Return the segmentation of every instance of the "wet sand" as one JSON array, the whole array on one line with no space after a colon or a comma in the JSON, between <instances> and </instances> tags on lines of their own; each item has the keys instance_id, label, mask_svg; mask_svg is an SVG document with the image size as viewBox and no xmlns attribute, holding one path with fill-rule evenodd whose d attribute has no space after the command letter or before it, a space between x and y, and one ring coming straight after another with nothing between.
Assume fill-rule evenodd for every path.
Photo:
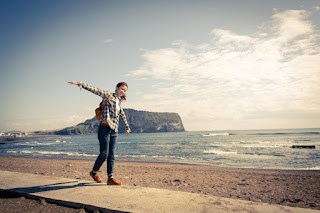
<instances>
[{"instance_id":1,"label":"wet sand","mask_svg":"<svg viewBox=\"0 0 320 213\"><path fill-rule=\"evenodd\" d=\"M320 170L272 170L237 168L230 168L209 166L159 163L129 162L123 162L115 161L115 178L123 183L124 185L150 187L190 192L216 196L282 205L305 208L320 209ZM89 173L92 168L94 161L82 160L50 159L17 157L7 156L0 156L0 170L14 171L24 173L29 173L42 175L62 177L85 180L91 180ZM106 180L106 166L104 163L99 174L105 182Z\"/></svg>"}]
</instances>

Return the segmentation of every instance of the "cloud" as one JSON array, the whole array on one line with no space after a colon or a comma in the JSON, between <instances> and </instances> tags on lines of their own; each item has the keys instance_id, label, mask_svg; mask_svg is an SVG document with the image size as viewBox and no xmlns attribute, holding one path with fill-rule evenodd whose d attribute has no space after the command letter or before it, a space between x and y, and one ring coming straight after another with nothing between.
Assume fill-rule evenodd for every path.
<instances>
[{"instance_id":1,"label":"cloud","mask_svg":"<svg viewBox=\"0 0 320 213\"><path fill-rule=\"evenodd\" d=\"M142 56L144 63L140 68L129 73L129 76L137 80L148 78L158 82L149 86L146 80L146 87L152 89L144 92L140 100L131 104L137 108L155 111L170 111L179 112L183 119L188 121L187 126L193 129L198 127L193 124L197 120L203 121L203 124L211 125L218 120L233 121L246 121L263 117L263 114L280 114L289 110L296 113L297 118L299 113L314 112L319 116L320 102L319 94L320 90L320 49L318 43L320 37L309 19L310 13L304 10L289 10L285 11L276 11L269 21L263 24L258 32L253 35L239 35L231 31L222 29L214 29L209 33L211 37L210 41L197 45L192 45L185 41L174 41L171 47L151 50L144 49Z\"/></svg>"},{"instance_id":2,"label":"cloud","mask_svg":"<svg viewBox=\"0 0 320 213\"><path fill-rule=\"evenodd\" d=\"M288 11L279 12L273 15L272 17L272 21L275 33L278 34L278 39L283 39L283 41L289 41L300 36L306 35L314 32L314 28L311 22L307 20L309 14L307 11L303 10L286 10Z\"/></svg>"},{"instance_id":3,"label":"cloud","mask_svg":"<svg viewBox=\"0 0 320 213\"><path fill-rule=\"evenodd\" d=\"M105 43L109 43L113 42L113 39L107 39L102 41Z\"/></svg>"},{"instance_id":4,"label":"cloud","mask_svg":"<svg viewBox=\"0 0 320 213\"><path fill-rule=\"evenodd\" d=\"M320 11L320 6L317 6L313 8L315 11Z\"/></svg>"},{"instance_id":5,"label":"cloud","mask_svg":"<svg viewBox=\"0 0 320 213\"><path fill-rule=\"evenodd\" d=\"M32 118L28 119L23 119L5 120L3 128L5 129L25 131L44 130L51 130L55 129L64 128L75 125L93 117L93 112L92 114L91 112L92 116L82 115L73 115L65 117L58 117L42 119L36 119Z\"/></svg>"}]
</instances>

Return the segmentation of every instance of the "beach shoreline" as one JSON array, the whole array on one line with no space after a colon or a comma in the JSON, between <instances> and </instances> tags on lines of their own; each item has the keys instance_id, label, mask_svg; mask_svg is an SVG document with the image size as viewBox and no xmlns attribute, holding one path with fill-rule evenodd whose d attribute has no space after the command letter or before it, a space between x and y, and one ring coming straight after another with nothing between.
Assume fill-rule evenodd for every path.
<instances>
[{"instance_id":1,"label":"beach shoreline","mask_svg":"<svg viewBox=\"0 0 320 213\"><path fill-rule=\"evenodd\" d=\"M295 207L315 209L320 210L320 170L283 170L223 167L207 165L181 164L177 163L132 162L116 161L115 166L115 178L120 181L125 185L132 186L138 186L174 190L237 199L283 205ZM0 170L13 171L17 172L77 179L86 180L92 180L89 173L92 168L94 161L90 160L35 158L8 156L0 155ZM99 174L105 182L106 180L106 164L104 164Z\"/></svg>"}]
</instances>

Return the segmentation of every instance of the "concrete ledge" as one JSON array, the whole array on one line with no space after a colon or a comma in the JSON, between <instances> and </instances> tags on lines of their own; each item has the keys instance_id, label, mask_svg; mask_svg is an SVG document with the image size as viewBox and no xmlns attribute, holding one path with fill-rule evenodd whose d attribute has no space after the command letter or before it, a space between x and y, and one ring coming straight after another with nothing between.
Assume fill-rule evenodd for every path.
<instances>
[{"instance_id":1,"label":"concrete ledge","mask_svg":"<svg viewBox=\"0 0 320 213\"><path fill-rule=\"evenodd\" d=\"M277 205L216 197L192 193L151 188L127 186L109 186L105 184L99 184L94 182L63 178L6 171L0 171L0 189L7 190L40 199L43 198L50 202L64 205L76 208L82 208L84 205L86 209L93 211L99 209L100 212L179 212L183 213L192 212L213 212L217 213L234 212L272 212L277 213L286 212L299 213L320 212L319 210L306 209Z\"/></svg>"}]
</instances>

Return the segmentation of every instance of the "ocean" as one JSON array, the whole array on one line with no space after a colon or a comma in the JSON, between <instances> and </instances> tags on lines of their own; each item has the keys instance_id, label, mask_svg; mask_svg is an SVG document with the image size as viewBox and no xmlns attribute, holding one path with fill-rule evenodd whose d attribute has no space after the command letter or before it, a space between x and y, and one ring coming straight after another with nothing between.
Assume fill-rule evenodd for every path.
<instances>
[{"instance_id":1,"label":"ocean","mask_svg":"<svg viewBox=\"0 0 320 213\"><path fill-rule=\"evenodd\" d=\"M216 166L247 168L276 169L309 169L320 170L320 129L279 129L275 130L240 130L175 132L171 133L151 133L131 134L128 136L119 133L116 148L116 161L158 162L209 165ZM15 141L9 141L4 144L0 144L0 155L21 156L27 157L95 160L98 154L99 150L97 135L71 135L66 136L43 136L20 138ZM309 149L291 148L296 145L311 145L316 147L313 149Z\"/></svg>"}]
</instances>

